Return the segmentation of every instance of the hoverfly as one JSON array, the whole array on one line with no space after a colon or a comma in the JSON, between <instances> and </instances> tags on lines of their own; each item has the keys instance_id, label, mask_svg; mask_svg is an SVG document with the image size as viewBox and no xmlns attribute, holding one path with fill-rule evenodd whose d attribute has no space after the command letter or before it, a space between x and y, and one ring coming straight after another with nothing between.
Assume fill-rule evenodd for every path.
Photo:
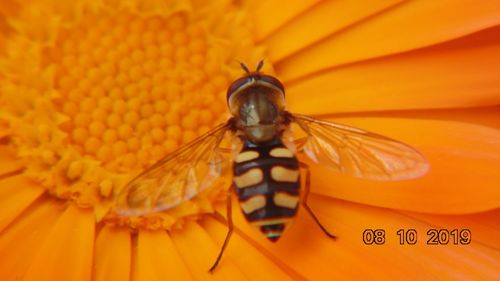
<instances>
[{"instance_id":1,"label":"hoverfly","mask_svg":"<svg viewBox=\"0 0 500 281\"><path fill-rule=\"evenodd\" d=\"M256 227L272 242L277 241L297 212L300 203L328 237L335 238L320 222L307 203L310 186L310 173L307 165L299 161L297 157L307 157L316 163L329 166L338 172L361 178L373 180L398 180L415 178L425 174L430 167L423 155L410 146L386 137L359 129L286 111L284 86L277 78L260 72L263 65L261 60L254 71L250 71L246 65L240 63L246 74L232 83L227 92L227 100L231 118L173 153L163 158L130 181L116 197L115 208L118 215L133 216L162 211L173 208L195 196L212 185L232 163L233 183L227 197L227 221L229 229L219 254L210 271L216 268L229 241L233 229L230 193L234 192L238 197L241 210L249 223ZM284 135L294 123L306 135L287 145ZM232 150L220 147L223 140L230 135L241 143ZM305 169L304 191L300 199L301 183L300 168Z\"/></svg>"}]
</instances>

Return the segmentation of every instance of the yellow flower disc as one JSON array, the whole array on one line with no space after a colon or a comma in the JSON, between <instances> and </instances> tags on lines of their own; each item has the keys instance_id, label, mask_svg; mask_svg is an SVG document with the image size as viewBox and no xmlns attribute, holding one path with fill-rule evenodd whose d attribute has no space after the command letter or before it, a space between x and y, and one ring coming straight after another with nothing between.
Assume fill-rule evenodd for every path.
<instances>
[{"instance_id":1,"label":"yellow flower disc","mask_svg":"<svg viewBox=\"0 0 500 281\"><path fill-rule=\"evenodd\" d=\"M9 73L0 74L0 80L9 105L2 105L7 114L0 116L8 120L13 131L11 145L15 146L21 159L25 160L26 174L43 185L52 195L73 201L82 206L93 207L98 220L105 219L111 223L167 229L182 223L182 218L212 211L212 205L226 186L222 186L199 196L194 200L164 213L135 218L110 215L113 199L130 179L167 154L172 152L225 119L225 92L232 79L240 73L237 60L253 63L264 56L254 45L241 11L221 0L195 8L172 6L170 10L163 7L122 7L118 4L101 9L92 6L92 13L85 13L45 31L45 37L22 34L9 42L8 50L12 64Z\"/></svg>"}]
</instances>

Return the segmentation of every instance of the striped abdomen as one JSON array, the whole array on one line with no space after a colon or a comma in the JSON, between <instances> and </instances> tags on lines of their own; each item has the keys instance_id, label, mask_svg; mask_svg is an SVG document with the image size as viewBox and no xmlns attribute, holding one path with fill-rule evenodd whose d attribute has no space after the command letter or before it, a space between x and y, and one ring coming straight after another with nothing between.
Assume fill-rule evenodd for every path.
<instances>
[{"instance_id":1,"label":"striped abdomen","mask_svg":"<svg viewBox=\"0 0 500 281\"><path fill-rule=\"evenodd\" d=\"M241 208L246 218L251 224L259 229L271 241L277 241L286 227L288 222L295 216L299 202L300 178L298 160L290 150L284 146L280 139L276 139L271 142L257 145L247 141L242 150L235 159L233 168L234 178L234 184Z\"/></svg>"}]
</instances>

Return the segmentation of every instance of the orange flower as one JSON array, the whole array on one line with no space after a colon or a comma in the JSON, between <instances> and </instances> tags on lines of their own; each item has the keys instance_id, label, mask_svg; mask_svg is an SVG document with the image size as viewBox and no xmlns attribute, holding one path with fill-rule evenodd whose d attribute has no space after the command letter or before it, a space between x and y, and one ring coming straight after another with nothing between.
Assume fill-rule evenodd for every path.
<instances>
[{"instance_id":1,"label":"orange flower","mask_svg":"<svg viewBox=\"0 0 500 281\"><path fill-rule=\"evenodd\" d=\"M500 5L492 2L367 1L364 5L347 1L264 1L156 1L59 1L33 0L25 2L10 0L0 3L0 245L0 279L7 280L109 280L270 279L275 280L300 279L323 280L341 279L492 280L500 275L499 233L500 135L499 129L500 43ZM296 224L274 245L249 227L239 212L234 212L236 230L217 271L211 276L207 271L217 255L228 228L208 213L217 212L224 214L223 183L172 210L139 218L110 217L109 213L114 197L132 176L226 118L224 93L231 80L241 74L237 61L255 62L265 56L267 72L276 74L286 85L290 111L308 114L373 131L415 146L430 160L431 172L421 179L397 182L370 182L333 173L322 167L313 167L311 205L324 225L340 238L335 242L327 238L305 212L299 212ZM471 244L457 246L451 233L445 245L427 245L433 229L471 230ZM367 245L362 241L365 229L385 229L385 245ZM418 241L415 245L401 245L397 231L415 229Z\"/></svg>"}]
</instances>

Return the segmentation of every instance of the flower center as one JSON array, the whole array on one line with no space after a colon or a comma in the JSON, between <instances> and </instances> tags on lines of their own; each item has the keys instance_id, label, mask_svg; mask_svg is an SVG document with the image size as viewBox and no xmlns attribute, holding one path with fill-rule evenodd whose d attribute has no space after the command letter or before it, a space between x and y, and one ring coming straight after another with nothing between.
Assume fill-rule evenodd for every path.
<instances>
[{"instance_id":1,"label":"flower center","mask_svg":"<svg viewBox=\"0 0 500 281\"><path fill-rule=\"evenodd\" d=\"M236 60L254 62L263 57L262 48L255 48L242 10L222 0L209 3L195 3L192 7L167 9L160 7L154 12L132 11L122 7L111 7L104 15L98 12L82 14L56 28L40 32L45 36L35 36L19 34L8 39L7 68L0 70L0 86L9 103L0 103L0 107L12 130L10 144L25 163L24 174L38 182L53 196L72 201L79 205L93 208L97 219L135 227L160 228L168 229L182 224L183 218L213 211L213 203L220 199L223 188L218 186L171 210L138 218L112 216L113 201L129 180L161 158L177 149L225 119L225 92L230 80L242 74Z\"/></svg>"},{"instance_id":2,"label":"flower center","mask_svg":"<svg viewBox=\"0 0 500 281\"><path fill-rule=\"evenodd\" d=\"M61 36L54 52L59 54L54 62L57 66L56 79L56 88L61 94L59 110L70 119L63 128L70 136L71 143L83 154L93 157L102 162L107 168L115 171L132 170L147 167L164 155L173 151L179 146L188 142L211 127L223 111L220 106L224 104L221 98L229 79L216 65L216 58L210 48L206 33L200 24L187 21L185 16L179 14L168 17L142 17L126 13L82 23L74 27Z\"/></svg>"}]
</instances>

